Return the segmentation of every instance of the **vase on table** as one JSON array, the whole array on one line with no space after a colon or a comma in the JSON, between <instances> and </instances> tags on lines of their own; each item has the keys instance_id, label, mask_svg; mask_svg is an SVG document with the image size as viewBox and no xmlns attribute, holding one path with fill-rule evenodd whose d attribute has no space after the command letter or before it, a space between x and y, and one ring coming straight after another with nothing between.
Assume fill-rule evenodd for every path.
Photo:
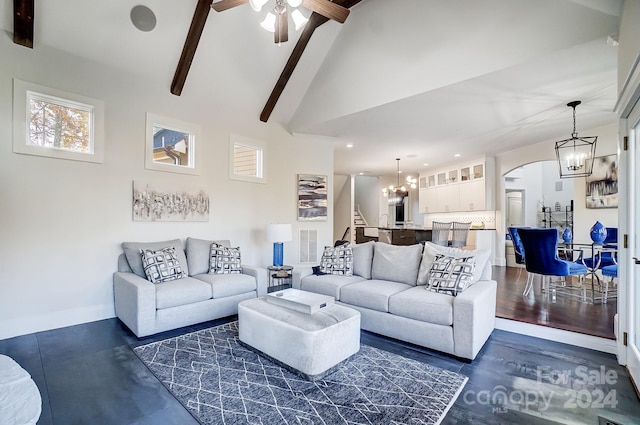
<instances>
[{"instance_id":1,"label":"vase on table","mask_svg":"<svg viewBox=\"0 0 640 425\"><path fill-rule=\"evenodd\" d=\"M572 240L572 231L570 227L566 227L563 232L562 234L562 238L565 244L570 244Z\"/></svg>"},{"instance_id":2,"label":"vase on table","mask_svg":"<svg viewBox=\"0 0 640 425\"><path fill-rule=\"evenodd\" d=\"M607 236L607 232L606 228L603 224L597 221L593 226L590 231L590 236L592 240L595 244L602 245L605 240Z\"/></svg>"}]
</instances>

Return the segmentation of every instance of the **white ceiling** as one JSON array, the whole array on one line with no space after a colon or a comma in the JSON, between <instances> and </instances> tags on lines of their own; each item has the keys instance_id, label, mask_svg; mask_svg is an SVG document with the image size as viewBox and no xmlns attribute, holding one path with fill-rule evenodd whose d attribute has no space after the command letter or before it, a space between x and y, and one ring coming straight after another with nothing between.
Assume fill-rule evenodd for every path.
<instances>
[{"instance_id":1,"label":"white ceiling","mask_svg":"<svg viewBox=\"0 0 640 425\"><path fill-rule=\"evenodd\" d=\"M606 43L609 36L617 36L622 0L364 0L353 9L344 26L331 21L316 30L269 121L293 131L335 137L335 173L343 174L392 175L395 171L395 157L401 158L401 168L410 173L452 161L455 152L467 157L495 154L538 142L571 136L572 118L567 102L578 99L584 103L577 108L577 132L616 122L613 110L617 94L616 48ZM139 0L155 12L158 23L153 32L139 32L129 21L130 1L36 0L34 49L46 45L135 74L143 75L168 92L197 0ZM223 108L257 119L300 34L291 32L289 42L275 47L272 36L257 25L262 18L245 5L220 13L211 11L181 97L212 109ZM12 30L13 0L0 0L0 26L10 34Z\"/></svg>"}]
</instances>

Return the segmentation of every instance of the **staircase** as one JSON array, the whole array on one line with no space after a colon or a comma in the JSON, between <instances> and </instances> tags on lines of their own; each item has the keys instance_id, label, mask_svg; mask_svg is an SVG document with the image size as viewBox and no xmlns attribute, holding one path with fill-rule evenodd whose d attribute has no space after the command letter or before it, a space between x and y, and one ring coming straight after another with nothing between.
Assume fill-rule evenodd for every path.
<instances>
[{"instance_id":1,"label":"staircase","mask_svg":"<svg viewBox=\"0 0 640 425\"><path fill-rule=\"evenodd\" d=\"M364 217L361 213L358 206L354 212L354 227L368 227L368 223Z\"/></svg>"}]
</instances>

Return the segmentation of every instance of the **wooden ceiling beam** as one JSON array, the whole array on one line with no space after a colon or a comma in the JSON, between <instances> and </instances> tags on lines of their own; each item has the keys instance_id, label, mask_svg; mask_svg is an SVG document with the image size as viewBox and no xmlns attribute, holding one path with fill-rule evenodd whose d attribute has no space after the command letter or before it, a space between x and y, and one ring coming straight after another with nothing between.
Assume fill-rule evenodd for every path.
<instances>
[{"instance_id":1,"label":"wooden ceiling beam","mask_svg":"<svg viewBox=\"0 0 640 425\"><path fill-rule=\"evenodd\" d=\"M313 12L303 31L286 64L274 88L261 113L260 118L261 122L267 122L279 98L284 90L308 43L316 28L327 22L330 19L315 12ZM336 3L347 8L351 8L362 0L335 0Z\"/></svg>"},{"instance_id":2,"label":"wooden ceiling beam","mask_svg":"<svg viewBox=\"0 0 640 425\"><path fill-rule=\"evenodd\" d=\"M177 96L180 96L183 88L201 36L212 4L213 0L198 0L198 1L182 52L171 86L171 93Z\"/></svg>"},{"instance_id":3,"label":"wooden ceiling beam","mask_svg":"<svg viewBox=\"0 0 640 425\"><path fill-rule=\"evenodd\" d=\"M33 48L34 31L34 6L35 0L13 0L14 12L14 21L13 42L20 45L30 48Z\"/></svg>"}]
</instances>

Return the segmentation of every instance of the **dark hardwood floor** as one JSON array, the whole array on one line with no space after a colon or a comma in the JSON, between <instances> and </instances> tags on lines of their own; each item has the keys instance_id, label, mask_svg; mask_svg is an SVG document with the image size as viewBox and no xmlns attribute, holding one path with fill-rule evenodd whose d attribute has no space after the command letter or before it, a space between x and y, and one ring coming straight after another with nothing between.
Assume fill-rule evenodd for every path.
<instances>
[{"instance_id":1,"label":"dark hardwood floor","mask_svg":"<svg viewBox=\"0 0 640 425\"><path fill-rule=\"evenodd\" d=\"M514 267L503 267L493 266L493 278L498 282L496 316L502 318L561 329L615 340L614 331L614 316L617 310L617 302L615 298L610 300L605 304L597 302L593 304L583 302L576 298L557 295L554 299L547 294L541 293L539 283L536 279L533 293L527 296L523 296L527 275L526 270Z\"/></svg>"}]
</instances>

